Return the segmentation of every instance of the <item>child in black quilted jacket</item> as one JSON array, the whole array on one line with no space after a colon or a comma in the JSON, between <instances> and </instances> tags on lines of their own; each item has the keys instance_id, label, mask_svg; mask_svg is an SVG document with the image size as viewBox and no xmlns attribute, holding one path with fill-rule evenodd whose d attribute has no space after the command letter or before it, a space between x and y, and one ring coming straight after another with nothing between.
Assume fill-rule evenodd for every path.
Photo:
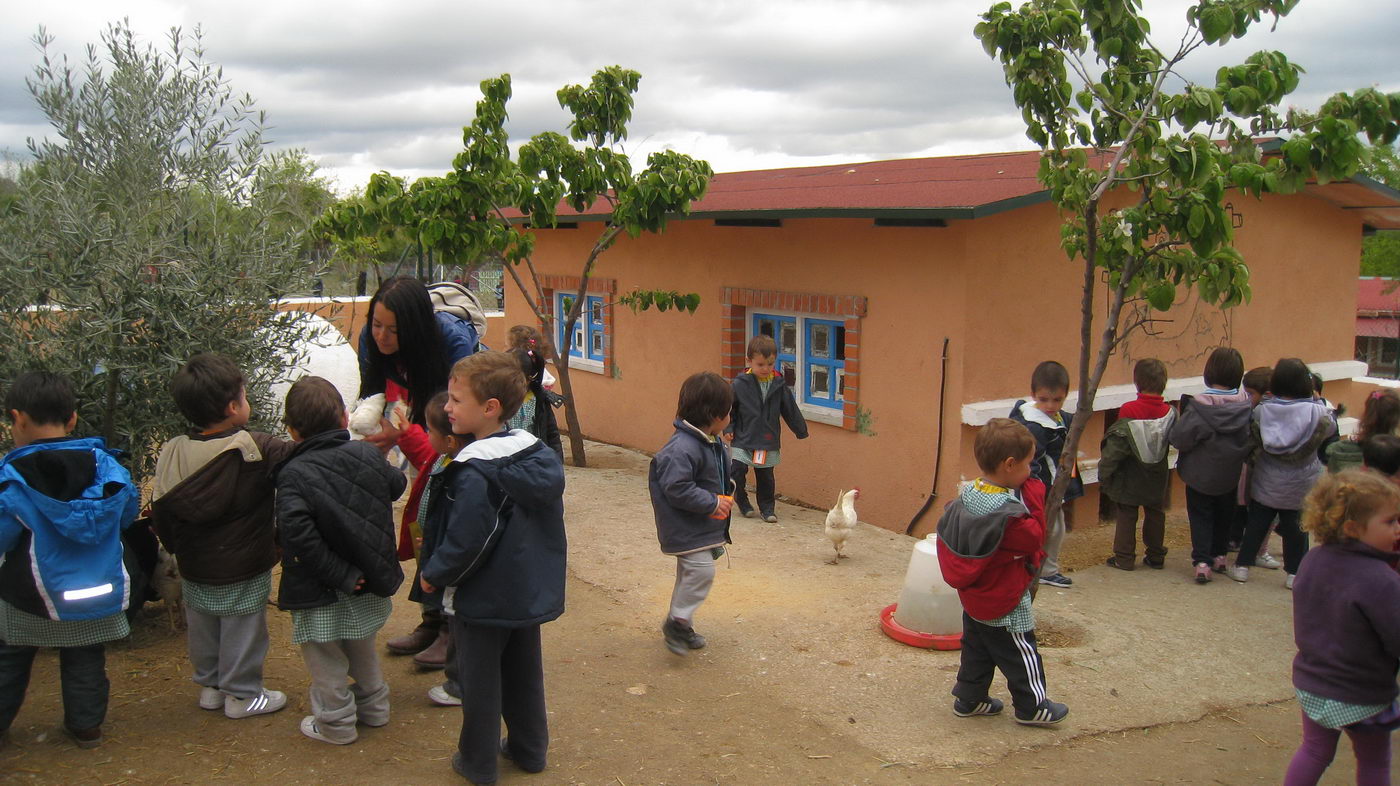
<instances>
[{"instance_id":1,"label":"child in black quilted jacket","mask_svg":"<svg viewBox=\"0 0 1400 786\"><path fill-rule=\"evenodd\" d=\"M374 638L391 613L391 599L404 577L397 558L392 503L405 489L405 477L388 465L373 444L349 439L344 402L333 385L320 377L305 377L292 386L287 396L284 419L297 448L277 472L276 510L282 550L282 571L278 604L292 613L294 643L299 645L312 680L310 695L312 714L303 719L299 728L307 737L334 744L349 744L357 739L356 723L378 728L389 721L389 690L382 677Z\"/></svg>"}]
</instances>

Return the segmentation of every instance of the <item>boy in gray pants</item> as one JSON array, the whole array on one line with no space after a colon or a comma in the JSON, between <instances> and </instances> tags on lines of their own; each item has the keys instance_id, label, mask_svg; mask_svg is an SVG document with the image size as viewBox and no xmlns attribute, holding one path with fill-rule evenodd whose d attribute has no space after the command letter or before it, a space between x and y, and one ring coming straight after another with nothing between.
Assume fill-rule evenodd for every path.
<instances>
[{"instance_id":1,"label":"boy in gray pants","mask_svg":"<svg viewBox=\"0 0 1400 786\"><path fill-rule=\"evenodd\" d=\"M729 448L719 436L729 423L733 397L732 388L718 374L704 372L691 375L681 386L673 436L654 457L649 468L649 487L661 551L677 558L676 580L668 616L662 627L665 644L676 655L687 655L689 650L703 648L707 642L693 627L693 615L709 593L715 573L715 559L724 553L723 544L730 543L729 528L732 503Z\"/></svg>"},{"instance_id":2,"label":"boy in gray pants","mask_svg":"<svg viewBox=\"0 0 1400 786\"><path fill-rule=\"evenodd\" d=\"M263 667L269 644L265 613L271 589L271 570L278 560L274 522L272 469L292 451L293 444L267 434L245 430L250 414L243 373L233 361L215 353L197 354L176 372L169 388L178 410L194 425L188 433L169 440L163 447L155 469L151 517L162 544L176 559L182 576L189 656L194 669L193 681L201 687L198 705L235 719L274 712L286 706L286 695L263 686Z\"/></svg>"}]
</instances>

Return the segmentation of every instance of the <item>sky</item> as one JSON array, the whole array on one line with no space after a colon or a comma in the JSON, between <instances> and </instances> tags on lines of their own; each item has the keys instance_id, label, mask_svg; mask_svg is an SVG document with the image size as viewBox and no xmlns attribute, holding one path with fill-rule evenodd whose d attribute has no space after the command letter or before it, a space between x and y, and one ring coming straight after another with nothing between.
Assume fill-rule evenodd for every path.
<instances>
[{"instance_id":1,"label":"sky","mask_svg":"<svg viewBox=\"0 0 1400 786\"><path fill-rule=\"evenodd\" d=\"M567 120L554 95L564 85L587 82L597 68L619 64L643 74L625 151L640 162L650 152L670 148L707 160L717 172L1031 149L999 65L984 53L971 30L994 0L711 0L702 3L667 0L539 0L533 3L287 0L269 3L66 0L62 3L11 2L0 20L0 153L24 157L27 138L52 134L24 84L40 57L32 40L41 25L56 39L50 49L82 61L84 51L120 13L143 39L163 45L169 27L201 28L206 53L238 92L250 93L268 118L271 148L304 148L342 193L361 187L376 170L414 178L449 170L485 78L511 73L510 131L516 143L545 130L563 131ZM1216 67L1242 62L1253 50L1277 49L1307 70L1292 105L1315 109L1332 92L1368 87L1400 92L1400 63L1392 49L1400 34L1400 15L1361 0L1305 0L1272 31L1266 22L1227 46L1198 50L1189 63L1188 78L1211 84ZM1158 46L1174 47L1185 28L1186 0L1144 0Z\"/></svg>"}]
</instances>

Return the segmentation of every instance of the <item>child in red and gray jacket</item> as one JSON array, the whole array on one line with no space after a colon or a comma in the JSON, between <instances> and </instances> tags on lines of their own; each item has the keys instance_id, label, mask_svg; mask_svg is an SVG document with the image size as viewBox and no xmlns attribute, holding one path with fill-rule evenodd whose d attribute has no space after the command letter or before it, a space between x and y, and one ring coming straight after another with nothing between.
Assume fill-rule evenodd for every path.
<instances>
[{"instance_id":1,"label":"child in red and gray jacket","mask_svg":"<svg viewBox=\"0 0 1400 786\"><path fill-rule=\"evenodd\" d=\"M957 499L948 504L938 526L938 559L945 581L957 590L964 609L961 662L954 690L953 713L960 717L1000 714L1004 704L988 693L996 669L1000 669L1011 691L1016 723L1041 726L1057 724L1069 714L1067 706L1047 699L1043 664L1036 648L1031 591L1045 553L1044 483L1031 477L1031 464L1036 452L1036 441L1025 426L1007 418L994 418L978 432L973 450L983 475L962 488Z\"/></svg>"}]
</instances>

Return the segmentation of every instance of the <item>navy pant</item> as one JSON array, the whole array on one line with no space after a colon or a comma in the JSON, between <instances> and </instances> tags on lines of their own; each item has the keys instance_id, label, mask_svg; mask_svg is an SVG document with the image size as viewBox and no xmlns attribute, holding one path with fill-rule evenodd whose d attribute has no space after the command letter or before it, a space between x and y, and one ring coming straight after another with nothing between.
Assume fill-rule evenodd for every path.
<instances>
[{"instance_id":1,"label":"navy pant","mask_svg":"<svg viewBox=\"0 0 1400 786\"><path fill-rule=\"evenodd\" d=\"M1231 490L1221 495L1213 495L1198 491L1188 486L1186 492L1187 511L1190 525L1192 552L1191 559L1193 564L1201 563L1212 564L1215 558L1226 555L1230 530L1237 513L1236 490Z\"/></svg>"},{"instance_id":2,"label":"navy pant","mask_svg":"<svg viewBox=\"0 0 1400 786\"><path fill-rule=\"evenodd\" d=\"M103 643L81 647L58 647L62 698L65 725L72 730L88 730L102 725L108 708L109 684L105 671L105 649ZM37 647L12 645L0 642L0 731L8 729L17 715L25 696Z\"/></svg>"},{"instance_id":3,"label":"navy pant","mask_svg":"<svg viewBox=\"0 0 1400 786\"><path fill-rule=\"evenodd\" d=\"M545 767L548 742L548 727L543 678L540 625L511 628L476 625L464 622L449 616L450 629L456 648L457 676L463 686L471 686L462 697L463 722L458 745L466 778L477 783L493 783L497 780L500 749L500 725L503 718L507 729L511 757L521 769L536 773Z\"/></svg>"},{"instance_id":4,"label":"navy pant","mask_svg":"<svg viewBox=\"0 0 1400 786\"><path fill-rule=\"evenodd\" d=\"M774 513L775 505L775 470L771 467L754 467L756 493L759 513L766 516ZM749 465L739 461L732 461L731 478L734 484L734 501L740 512L753 510L745 486Z\"/></svg>"},{"instance_id":5,"label":"navy pant","mask_svg":"<svg viewBox=\"0 0 1400 786\"><path fill-rule=\"evenodd\" d=\"M1013 634L1008 628L987 625L972 618L964 612L960 667L952 695L969 703L985 700L996 670L1000 669L1011 693L1014 708L1023 716L1028 716L1047 698L1043 664L1037 648L1034 631Z\"/></svg>"},{"instance_id":6,"label":"navy pant","mask_svg":"<svg viewBox=\"0 0 1400 786\"><path fill-rule=\"evenodd\" d=\"M1309 548L1308 535L1300 529L1300 510L1275 509L1251 499L1247 526L1235 564L1242 566L1253 566L1260 548L1268 534L1269 525L1277 515L1278 521L1277 531L1283 541L1284 551L1284 569L1287 573L1296 575L1302 560Z\"/></svg>"}]
</instances>

